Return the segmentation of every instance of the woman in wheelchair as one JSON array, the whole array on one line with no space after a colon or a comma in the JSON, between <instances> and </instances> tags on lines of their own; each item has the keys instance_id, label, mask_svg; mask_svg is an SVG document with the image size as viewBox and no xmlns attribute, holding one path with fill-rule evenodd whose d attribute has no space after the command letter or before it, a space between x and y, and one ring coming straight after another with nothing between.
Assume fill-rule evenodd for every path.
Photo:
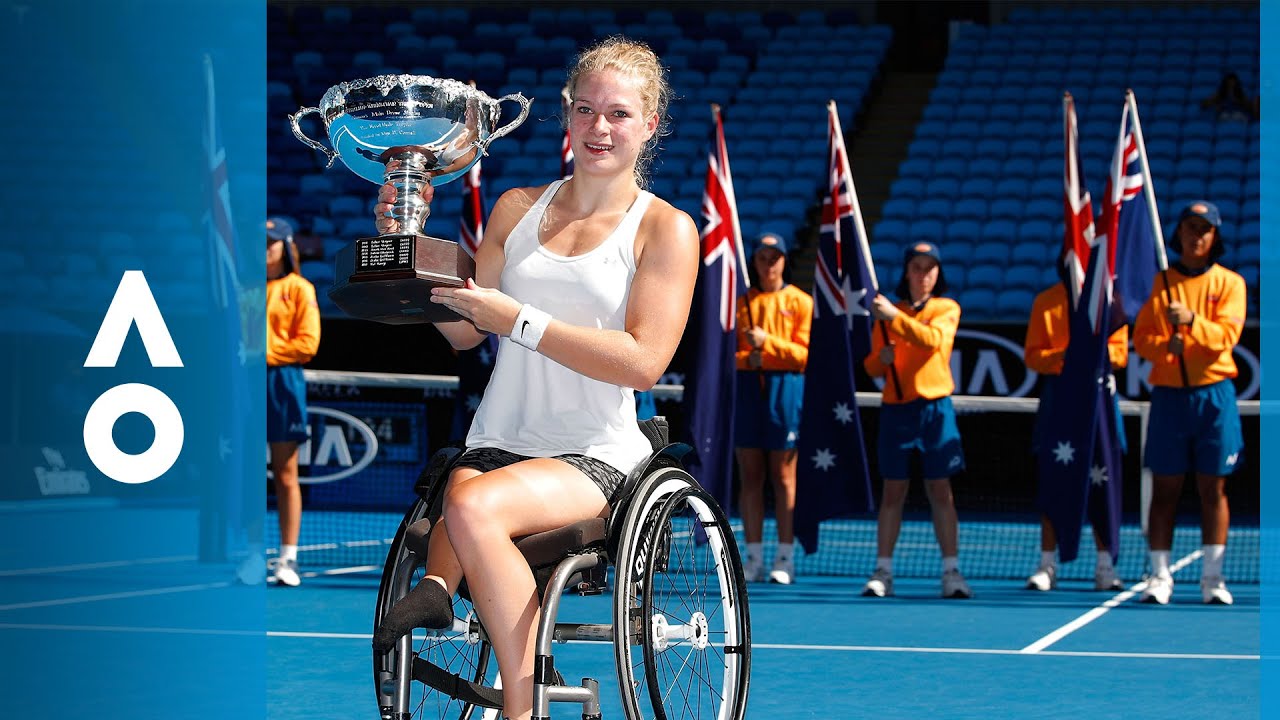
<instances>
[{"instance_id":1,"label":"woman in wheelchair","mask_svg":"<svg viewBox=\"0 0 1280 720\"><path fill-rule=\"evenodd\" d=\"M453 622L452 598L464 578L497 659L503 691L503 716L516 720L530 718L534 683L534 650L540 610L534 576L512 539L608 515L625 476L651 452L651 443L637 426L633 390L648 390L667 369L688 318L699 258L698 234L691 217L643 189L659 136L663 134L670 91L657 56L644 44L613 37L582 53L568 74L572 103L567 121L575 162L574 175L541 187L512 189L499 198L476 256L476 273L462 288L433 288L432 301L446 305L461 317L437 326L455 349L473 348L489 334L502 336L494 371L466 439L467 450L453 464L444 493L442 518L431 530L425 578L386 613L374 636L375 651L387 652L414 627L445 628ZM396 232L398 223L388 215L396 190L389 183L380 190L376 225L380 233ZM422 194L430 202L434 191L427 185Z\"/></svg>"}]
</instances>

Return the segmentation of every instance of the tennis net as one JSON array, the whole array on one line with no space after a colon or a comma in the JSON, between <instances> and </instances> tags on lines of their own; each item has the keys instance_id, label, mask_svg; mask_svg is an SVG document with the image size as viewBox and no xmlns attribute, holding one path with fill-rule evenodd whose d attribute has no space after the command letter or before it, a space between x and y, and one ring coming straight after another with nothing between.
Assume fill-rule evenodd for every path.
<instances>
[{"instance_id":1,"label":"tennis net","mask_svg":"<svg viewBox=\"0 0 1280 720\"><path fill-rule=\"evenodd\" d=\"M302 449L304 508L300 546L302 563L311 567L380 568L400 519L414 499L412 487L431 452L459 439L452 423L456 377L307 370L309 404L312 411L312 441ZM968 468L953 483L960 523L960 560L963 571L972 578L1025 578L1039 563L1039 516L1036 507L1035 459L1030 451L1036 399L954 396ZM1247 451L1242 469L1228 481L1232 507L1232 524L1224 570L1231 582L1258 583L1260 559L1258 463L1258 402L1241 401ZM873 513L832 520L822 523L817 553L797 557L797 573L862 577L873 569L876 552L876 523ZM1124 517L1117 569L1125 579L1138 579L1146 570L1146 544L1140 522L1145 501L1141 451L1147 402L1121 401L1129 450L1124 459ZM894 558L895 575L931 577L940 573L940 559L922 486L913 481ZM1200 548L1198 505L1193 482L1185 486L1172 554L1176 560ZM1082 531L1079 559L1059 567L1059 579L1092 579L1094 556L1089 526ZM655 387L659 410L671 421L673 439L682 436L681 386ZM879 395L859 392L859 406L873 470ZM767 542L775 536L767 526ZM879 482L872 482L878 500Z\"/></svg>"}]
</instances>

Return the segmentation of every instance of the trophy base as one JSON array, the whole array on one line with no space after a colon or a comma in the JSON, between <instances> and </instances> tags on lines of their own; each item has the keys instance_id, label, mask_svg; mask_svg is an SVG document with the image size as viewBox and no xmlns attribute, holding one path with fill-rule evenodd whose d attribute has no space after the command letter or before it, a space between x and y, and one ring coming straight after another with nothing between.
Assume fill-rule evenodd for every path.
<instances>
[{"instance_id":1,"label":"trophy base","mask_svg":"<svg viewBox=\"0 0 1280 720\"><path fill-rule=\"evenodd\" d=\"M421 235L395 234L359 239L340 250L336 257L335 280L327 295L346 315L387 324L414 324L459 321L461 317L445 306L431 302L431 288L437 286L462 287L467 278L474 277L474 261L456 242Z\"/></svg>"}]
</instances>

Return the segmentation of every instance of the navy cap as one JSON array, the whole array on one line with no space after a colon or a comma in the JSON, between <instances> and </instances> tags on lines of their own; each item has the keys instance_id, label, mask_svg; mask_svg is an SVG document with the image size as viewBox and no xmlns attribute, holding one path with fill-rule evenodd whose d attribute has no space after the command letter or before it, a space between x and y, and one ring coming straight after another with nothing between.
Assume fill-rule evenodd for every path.
<instances>
[{"instance_id":1,"label":"navy cap","mask_svg":"<svg viewBox=\"0 0 1280 720\"><path fill-rule=\"evenodd\" d=\"M788 247L786 242L781 235L771 232L765 232L756 239L753 250L752 257L762 249L767 248L775 249L784 255L788 254Z\"/></svg>"},{"instance_id":2,"label":"navy cap","mask_svg":"<svg viewBox=\"0 0 1280 720\"><path fill-rule=\"evenodd\" d=\"M292 224L285 218L276 216L267 219L265 225L267 238L273 241L293 242L294 230Z\"/></svg>"},{"instance_id":3,"label":"navy cap","mask_svg":"<svg viewBox=\"0 0 1280 720\"><path fill-rule=\"evenodd\" d=\"M1221 228L1221 218L1219 210L1214 204L1206 201L1195 201L1186 206L1182 211L1179 217L1179 224L1184 220L1192 216L1199 217L1210 223L1215 228Z\"/></svg>"},{"instance_id":4,"label":"navy cap","mask_svg":"<svg viewBox=\"0 0 1280 720\"><path fill-rule=\"evenodd\" d=\"M909 263L912 258L921 255L926 255L931 257L941 264L940 254L938 248L935 244L927 242L917 242L907 247L904 253L904 264Z\"/></svg>"}]
</instances>

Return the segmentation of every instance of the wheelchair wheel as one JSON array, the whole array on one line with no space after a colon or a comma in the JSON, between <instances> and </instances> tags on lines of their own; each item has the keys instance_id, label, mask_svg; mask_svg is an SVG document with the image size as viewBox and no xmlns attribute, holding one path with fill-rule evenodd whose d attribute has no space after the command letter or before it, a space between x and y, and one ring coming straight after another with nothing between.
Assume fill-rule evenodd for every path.
<instances>
[{"instance_id":1,"label":"wheelchair wheel","mask_svg":"<svg viewBox=\"0 0 1280 720\"><path fill-rule=\"evenodd\" d=\"M704 712L719 720L741 720L745 713L750 667L750 631L744 579L737 547L727 521L715 501L683 470L669 468L656 472L641 484L620 539L615 590L615 652L624 708L628 718L662 720L701 717Z\"/></svg>"},{"instance_id":2,"label":"wheelchair wheel","mask_svg":"<svg viewBox=\"0 0 1280 720\"><path fill-rule=\"evenodd\" d=\"M454 600L455 621L453 628L437 631L415 630L408 643L412 655L401 659L399 650L406 646L403 639L396 649L384 655L374 652L373 659L375 688L382 719L387 720L429 719L486 720L500 716L498 711L481 706L465 693L459 699L421 682L421 673L432 673L433 677L447 686L454 686L450 676L456 676L463 688L469 683L488 689L494 688L497 676L496 658L470 602L459 595ZM425 553L415 552L406 537L408 528L429 515L438 517L438 506L433 514L427 502L419 500L407 513L391 545L381 580L374 618L374 629L378 627L387 611L425 576ZM426 546L420 542L419 551Z\"/></svg>"}]
</instances>

